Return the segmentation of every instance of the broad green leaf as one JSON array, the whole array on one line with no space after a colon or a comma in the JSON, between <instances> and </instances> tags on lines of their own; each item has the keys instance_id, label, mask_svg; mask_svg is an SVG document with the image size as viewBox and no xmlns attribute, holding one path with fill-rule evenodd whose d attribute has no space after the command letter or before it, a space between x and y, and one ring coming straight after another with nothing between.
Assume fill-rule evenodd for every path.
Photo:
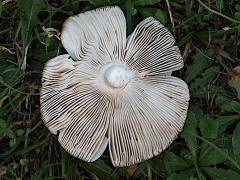
<instances>
[{"instance_id":1,"label":"broad green leaf","mask_svg":"<svg viewBox=\"0 0 240 180\"><path fill-rule=\"evenodd\" d=\"M143 162L139 164L138 168L134 174L133 179L140 179L146 174L147 168L147 164L148 162L147 161L143 161ZM162 162L160 161L155 162L160 164ZM161 170L156 172L161 172L162 175L162 171ZM153 159L155 159L154 157ZM162 168L161 166L160 168Z\"/></svg>"},{"instance_id":2,"label":"broad green leaf","mask_svg":"<svg viewBox=\"0 0 240 180\"><path fill-rule=\"evenodd\" d=\"M167 14L166 12L161 10L161 9L156 8L142 7L141 8L137 8L138 11L142 14L144 18L151 17L153 17L159 21L163 24L165 25L167 22Z\"/></svg>"},{"instance_id":3,"label":"broad green leaf","mask_svg":"<svg viewBox=\"0 0 240 180\"><path fill-rule=\"evenodd\" d=\"M227 153L218 146L216 145L212 142L207 139L204 138L196 134L194 134L197 138L210 146L221 154L221 155L226 157L226 159L228 159L231 163L233 165L238 169L240 169L240 167L238 163Z\"/></svg>"},{"instance_id":4,"label":"broad green leaf","mask_svg":"<svg viewBox=\"0 0 240 180\"><path fill-rule=\"evenodd\" d=\"M170 173L170 169L171 168L167 169L169 167L166 167L164 163L165 163L165 154L169 152L164 152L166 153L163 153L151 159L152 168L159 174L161 174L165 177L169 175L168 174ZM141 166L138 167L141 168ZM139 170L138 168L137 172ZM142 164L144 164L143 162Z\"/></svg>"},{"instance_id":5,"label":"broad green leaf","mask_svg":"<svg viewBox=\"0 0 240 180\"><path fill-rule=\"evenodd\" d=\"M172 152L168 152L164 154L164 162L165 162L164 164L168 166L168 168L170 171L170 173L176 172L177 171L186 169L192 166L191 165L191 164L187 162L183 159L179 157Z\"/></svg>"},{"instance_id":6,"label":"broad green leaf","mask_svg":"<svg viewBox=\"0 0 240 180\"><path fill-rule=\"evenodd\" d=\"M77 178L77 173L74 172L77 171L77 165L79 164L77 164L75 159L72 159L70 155L61 147L58 149L60 149L61 157L61 175L66 179L77 179L78 177Z\"/></svg>"},{"instance_id":7,"label":"broad green leaf","mask_svg":"<svg viewBox=\"0 0 240 180\"><path fill-rule=\"evenodd\" d=\"M189 82L195 79L197 76L198 75L211 64L213 60L212 59L208 57L211 53L207 51L201 52L203 53L198 52L192 57L193 61L193 63L187 67L187 70L185 74L185 78L184 78L186 82ZM204 53L206 54L203 54Z\"/></svg>"},{"instance_id":8,"label":"broad green leaf","mask_svg":"<svg viewBox=\"0 0 240 180\"><path fill-rule=\"evenodd\" d=\"M105 179L107 178L112 179L110 178L117 179L118 176L116 172L114 172L114 171L110 166L106 164L103 160L100 159L92 163L82 163L82 167L83 166L85 170L90 171L97 175L97 176L101 177Z\"/></svg>"},{"instance_id":9,"label":"broad green leaf","mask_svg":"<svg viewBox=\"0 0 240 180\"><path fill-rule=\"evenodd\" d=\"M0 129L0 137L4 137L13 138L14 136L14 134L12 130L7 128L2 128L4 129Z\"/></svg>"},{"instance_id":10,"label":"broad green leaf","mask_svg":"<svg viewBox=\"0 0 240 180\"><path fill-rule=\"evenodd\" d=\"M224 7L224 1L222 0L216 0L216 5L217 9L221 12L221 11Z\"/></svg>"},{"instance_id":11,"label":"broad green leaf","mask_svg":"<svg viewBox=\"0 0 240 180\"><path fill-rule=\"evenodd\" d=\"M215 66L213 66L209 68L204 71L205 72L201 74L201 77L197 78L196 78L194 82L190 84L190 89L193 93L196 89L200 89L204 88L205 85L206 89L208 88L207 86L215 77L218 73L219 71L219 67Z\"/></svg>"},{"instance_id":12,"label":"broad green leaf","mask_svg":"<svg viewBox=\"0 0 240 180\"><path fill-rule=\"evenodd\" d=\"M191 111L195 114L195 118L197 122L198 123L199 123L201 119L204 115L203 111L197 106L195 105L191 105L190 109L191 107L190 111Z\"/></svg>"},{"instance_id":13,"label":"broad green leaf","mask_svg":"<svg viewBox=\"0 0 240 180\"><path fill-rule=\"evenodd\" d=\"M190 168L186 170L180 171L180 173L174 173L170 175L167 179L168 180L195 180L195 179L197 180L196 176L195 178L196 174L196 171L194 167L192 168Z\"/></svg>"},{"instance_id":14,"label":"broad green leaf","mask_svg":"<svg viewBox=\"0 0 240 180\"><path fill-rule=\"evenodd\" d=\"M189 109L187 118L183 131L181 132L181 136L185 141L188 148L192 155L194 161L196 161L197 157L197 140L193 133L197 133L196 127L197 125L196 115L194 113L191 109Z\"/></svg>"},{"instance_id":15,"label":"broad green leaf","mask_svg":"<svg viewBox=\"0 0 240 180\"><path fill-rule=\"evenodd\" d=\"M238 115L234 115L230 116L220 116L214 120L217 121L219 126L218 130L218 134L219 134L226 130L227 127L236 121L240 119L240 116Z\"/></svg>"},{"instance_id":16,"label":"broad green leaf","mask_svg":"<svg viewBox=\"0 0 240 180\"><path fill-rule=\"evenodd\" d=\"M20 164L23 166L27 165L29 162L29 160L27 159L20 159Z\"/></svg>"},{"instance_id":17,"label":"broad green leaf","mask_svg":"<svg viewBox=\"0 0 240 180\"><path fill-rule=\"evenodd\" d=\"M24 129L19 129L15 131L16 135L19 137L23 135L25 131Z\"/></svg>"},{"instance_id":18,"label":"broad green leaf","mask_svg":"<svg viewBox=\"0 0 240 180\"><path fill-rule=\"evenodd\" d=\"M202 98L204 99L213 97L220 92L224 90L220 87L214 86L213 84L210 89L207 87L199 88L194 90L190 90L191 97L194 98ZM191 86L190 87L191 89Z\"/></svg>"},{"instance_id":19,"label":"broad green leaf","mask_svg":"<svg viewBox=\"0 0 240 180\"><path fill-rule=\"evenodd\" d=\"M189 176L177 174L175 173L173 174L166 179L168 180L189 180Z\"/></svg>"},{"instance_id":20,"label":"broad green leaf","mask_svg":"<svg viewBox=\"0 0 240 180\"><path fill-rule=\"evenodd\" d=\"M204 115L201 119L200 123L199 121L199 126L202 136L206 138L211 138L213 139L217 137L218 129L218 122L210 118L206 115Z\"/></svg>"},{"instance_id":21,"label":"broad green leaf","mask_svg":"<svg viewBox=\"0 0 240 180\"><path fill-rule=\"evenodd\" d=\"M238 20L240 20L240 12L235 12L235 18Z\"/></svg>"},{"instance_id":22,"label":"broad green leaf","mask_svg":"<svg viewBox=\"0 0 240 180\"><path fill-rule=\"evenodd\" d=\"M216 165L220 163L221 163L225 162L227 158L225 157L227 156L224 156L218 151L207 144L206 143L202 143L201 147L201 151L198 159L199 162L198 163L201 167L205 166ZM224 149L220 149L224 152L227 153L227 150Z\"/></svg>"},{"instance_id":23,"label":"broad green leaf","mask_svg":"<svg viewBox=\"0 0 240 180\"><path fill-rule=\"evenodd\" d=\"M230 112L235 112L239 113L240 111L240 103L234 100L231 100L233 99L226 96L220 95L216 97L215 101L216 105L220 107L222 110Z\"/></svg>"},{"instance_id":24,"label":"broad green leaf","mask_svg":"<svg viewBox=\"0 0 240 180\"><path fill-rule=\"evenodd\" d=\"M240 11L240 4L236 4L235 9L238 11Z\"/></svg>"},{"instance_id":25,"label":"broad green leaf","mask_svg":"<svg viewBox=\"0 0 240 180\"><path fill-rule=\"evenodd\" d=\"M7 127L6 122L2 119L0 119L0 129L3 129Z\"/></svg>"},{"instance_id":26,"label":"broad green leaf","mask_svg":"<svg viewBox=\"0 0 240 180\"><path fill-rule=\"evenodd\" d=\"M227 170L219 168L208 167L204 167L206 168L203 168L206 173L215 180L239 180L240 176L240 174L230 169Z\"/></svg>"},{"instance_id":27,"label":"broad green leaf","mask_svg":"<svg viewBox=\"0 0 240 180\"><path fill-rule=\"evenodd\" d=\"M9 146L12 147L16 146L17 142L18 141L14 138L15 139L11 139L9 142Z\"/></svg>"},{"instance_id":28,"label":"broad green leaf","mask_svg":"<svg viewBox=\"0 0 240 180\"><path fill-rule=\"evenodd\" d=\"M233 133L232 140L233 152L235 156L238 163L239 165L240 163L240 122L239 122L236 127Z\"/></svg>"}]
</instances>

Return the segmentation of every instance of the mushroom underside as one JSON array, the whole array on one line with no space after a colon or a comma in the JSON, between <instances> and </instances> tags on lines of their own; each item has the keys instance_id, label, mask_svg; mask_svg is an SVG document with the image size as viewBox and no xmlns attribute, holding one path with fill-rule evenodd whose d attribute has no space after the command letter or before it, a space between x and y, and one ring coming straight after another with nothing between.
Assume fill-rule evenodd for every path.
<instances>
[{"instance_id":1,"label":"mushroom underside","mask_svg":"<svg viewBox=\"0 0 240 180\"><path fill-rule=\"evenodd\" d=\"M72 155L83 160L90 162L94 161L100 157L108 145L111 159L114 166L128 166L148 159L158 154L167 148L181 130L185 121L188 107L189 93L186 83L180 79L170 76L172 72L183 67L183 59L172 35L163 25L151 17L144 20L136 27L130 37L126 41L126 24L124 15L119 7L105 7L70 17L64 24L62 34L62 42L68 54L58 56L48 61L45 66L42 78L42 87L40 93L41 111L44 123L53 134L59 134L58 140L63 147Z\"/></svg>"},{"instance_id":2,"label":"mushroom underside","mask_svg":"<svg viewBox=\"0 0 240 180\"><path fill-rule=\"evenodd\" d=\"M62 55L48 62L43 73L43 85L41 91L41 110L44 123L48 127L51 132L55 134L59 131L59 135L58 139L61 145L72 155L86 161L92 162L101 156L108 143L112 161L114 166L126 166L137 163L150 158L162 152L176 137L178 133L182 128L185 121L189 98L187 84L178 78L166 75L162 76L149 76L143 77L130 81L121 93L116 96L111 96L98 90L96 85L92 79L92 84L86 83L89 77L81 75L86 71L79 73L79 67L84 67L81 62L76 62L70 59L68 55ZM61 69L61 73L55 71ZM81 81L76 81L81 77ZM80 75L80 77L74 77Z\"/></svg>"}]
</instances>

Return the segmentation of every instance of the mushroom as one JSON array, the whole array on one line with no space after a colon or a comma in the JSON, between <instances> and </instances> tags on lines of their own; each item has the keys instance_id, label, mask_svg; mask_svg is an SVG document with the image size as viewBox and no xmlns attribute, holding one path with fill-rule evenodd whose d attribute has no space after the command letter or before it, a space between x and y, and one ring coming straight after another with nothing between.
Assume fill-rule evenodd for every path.
<instances>
[{"instance_id":1,"label":"mushroom","mask_svg":"<svg viewBox=\"0 0 240 180\"><path fill-rule=\"evenodd\" d=\"M58 56L48 61L45 66L42 77L42 87L40 93L41 112L43 120L46 126L53 134L58 135L58 140L64 149L74 156L88 162L96 161L103 153L108 145L111 160L114 166L130 166L157 155L167 148L181 130L185 121L188 107L189 95L188 85L179 78L171 76L172 72L183 67L183 59L172 35L160 22L151 17L145 19L138 25L127 41L126 34L126 23L124 15L118 6L113 7L105 7L85 12L69 18L64 22L61 38L62 43L68 54Z\"/></svg>"}]
</instances>

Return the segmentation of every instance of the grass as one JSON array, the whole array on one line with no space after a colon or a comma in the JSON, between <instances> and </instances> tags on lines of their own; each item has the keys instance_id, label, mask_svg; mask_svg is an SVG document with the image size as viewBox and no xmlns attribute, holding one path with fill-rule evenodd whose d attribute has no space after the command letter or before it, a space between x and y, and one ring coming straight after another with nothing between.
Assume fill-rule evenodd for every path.
<instances>
[{"instance_id":1,"label":"grass","mask_svg":"<svg viewBox=\"0 0 240 180\"><path fill-rule=\"evenodd\" d=\"M160 0L137 0L131 1L109 0L91 0L87 1L67 0L0 0L0 148L0 179L8 180L13 179L31 179L35 180L42 179L146 179L161 179L176 180L197 179L201 180L210 179L225 179L236 180L240 179L240 88L240 73L238 69L240 62L240 0ZM187 81L191 94L191 98L188 116L185 126L178 139L174 141L170 147L158 156L135 166L120 168L112 167L107 151L99 160L93 163L86 163L71 156L62 149L55 136L51 135L42 122L39 107L39 89L41 85L41 75L44 64L48 60L65 52L60 42L59 35L63 21L69 16L105 5L118 5L124 11L127 21L129 35L140 21L146 17L153 16L165 25L174 35L185 60L185 68L173 74Z\"/></svg>"}]
</instances>

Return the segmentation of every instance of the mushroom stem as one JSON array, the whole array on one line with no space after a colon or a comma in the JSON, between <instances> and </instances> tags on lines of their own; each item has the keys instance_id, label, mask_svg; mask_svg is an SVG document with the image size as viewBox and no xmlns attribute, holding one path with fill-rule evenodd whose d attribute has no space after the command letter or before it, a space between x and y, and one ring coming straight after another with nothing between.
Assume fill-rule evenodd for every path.
<instances>
[{"instance_id":1,"label":"mushroom stem","mask_svg":"<svg viewBox=\"0 0 240 180\"><path fill-rule=\"evenodd\" d=\"M101 90L119 90L124 88L134 76L135 73L136 72L131 70L122 64L118 63L107 63L109 64L105 64L100 70L97 77L101 79L101 83L99 85Z\"/></svg>"},{"instance_id":2,"label":"mushroom stem","mask_svg":"<svg viewBox=\"0 0 240 180\"><path fill-rule=\"evenodd\" d=\"M104 74L104 79L107 84L111 87L116 88L120 88L124 87L128 83L131 78L133 74L132 72L127 69L124 66L120 65L116 65L114 64L107 68Z\"/></svg>"}]
</instances>

